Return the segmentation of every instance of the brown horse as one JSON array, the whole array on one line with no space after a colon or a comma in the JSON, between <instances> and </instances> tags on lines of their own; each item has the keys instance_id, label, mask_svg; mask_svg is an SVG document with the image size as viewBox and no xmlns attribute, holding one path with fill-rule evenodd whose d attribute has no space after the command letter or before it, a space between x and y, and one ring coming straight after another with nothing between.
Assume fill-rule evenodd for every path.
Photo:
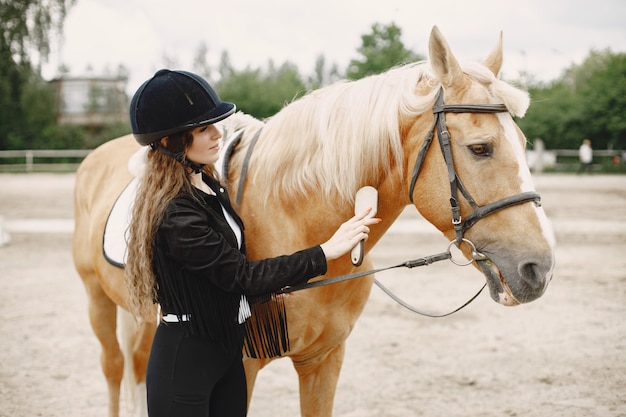
<instances>
[{"instance_id":1,"label":"brown horse","mask_svg":"<svg viewBox=\"0 0 626 417\"><path fill-rule=\"evenodd\" d=\"M411 201L422 215L452 241L457 241L464 253L484 273L493 299L508 306L531 301L543 295L552 274L554 235L540 206L524 156L525 138L510 115L522 116L529 103L528 96L497 78L502 61L501 39L484 63L461 67L436 26L430 35L429 62L406 65L358 81L338 83L313 92L290 104L265 123L239 113L221 123L227 134L246 128L228 161L227 183L234 198L242 180L242 199L237 208L245 223L249 257L256 259L287 253L322 242L352 213L355 192L364 185L375 186L379 195L378 216L384 221L373 229L364 249L368 252ZM109 416L118 416L123 359L116 335L116 306L126 306L122 269L109 264L102 255L103 228L114 201L132 177L126 168L129 158L139 147L130 135L102 145L85 160L77 172L74 250L75 265L87 288L91 323L102 345L102 365L109 389ZM286 295L290 337L290 356L299 378L302 416L328 417L332 414L334 395L344 355L345 342L369 298L373 277L368 277L296 292ZM155 323L147 323L132 336L132 369L141 387ZM372 268L368 258L356 269L347 255L329 264L328 277ZM244 359L251 398L256 375L271 359ZM432 131L435 139L430 147L422 145L430 142ZM262 128L253 148L252 138ZM248 173L241 179L245 164Z\"/></svg>"}]
</instances>

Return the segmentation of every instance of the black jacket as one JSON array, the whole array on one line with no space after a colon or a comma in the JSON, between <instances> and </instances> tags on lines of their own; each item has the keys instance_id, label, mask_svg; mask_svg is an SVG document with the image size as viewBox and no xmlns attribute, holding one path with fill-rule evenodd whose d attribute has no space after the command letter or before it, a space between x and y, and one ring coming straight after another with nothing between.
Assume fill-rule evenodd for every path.
<instances>
[{"instance_id":1,"label":"black jacket","mask_svg":"<svg viewBox=\"0 0 626 417\"><path fill-rule=\"evenodd\" d=\"M222 342L228 350L241 350L244 329L238 322L239 305L242 293L252 300L276 291L283 287L302 284L312 278L326 273L327 266L324 254L319 245L289 255L253 261L246 259L244 236L240 250L235 234L226 220L222 209L222 205L240 226L243 235L244 225L231 206L226 190L214 179L204 175L204 180L218 195L208 195L194 188L194 195L182 194L172 200L166 208L163 219L157 231L154 248L154 265L157 282L157 296L163 313L190 314L192 319L188 323L191 333Z\"/></svg>"}]
</instances>

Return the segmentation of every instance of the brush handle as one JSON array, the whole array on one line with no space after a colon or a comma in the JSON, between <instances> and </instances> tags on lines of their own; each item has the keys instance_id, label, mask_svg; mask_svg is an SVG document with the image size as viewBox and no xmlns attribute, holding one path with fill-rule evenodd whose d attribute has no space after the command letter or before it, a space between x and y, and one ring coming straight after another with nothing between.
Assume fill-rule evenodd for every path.
<instances>
[{"instance_id":1,"label":"brush handle","mask_svg":"<svg viewBox=\"0 0 626 417\"><path fill-rule=\"evenodd\" d=\"M356 215L369 207L373 208L367 216L369 218L376 216L378 201L378 194L376 188L369 186L365 186L357 191L355 199L355 207L354 211ZM364 255L364 242L362 239L351 251L351 260L354 266L360 266L363 261Z\"/></svg>"}]
</instances>

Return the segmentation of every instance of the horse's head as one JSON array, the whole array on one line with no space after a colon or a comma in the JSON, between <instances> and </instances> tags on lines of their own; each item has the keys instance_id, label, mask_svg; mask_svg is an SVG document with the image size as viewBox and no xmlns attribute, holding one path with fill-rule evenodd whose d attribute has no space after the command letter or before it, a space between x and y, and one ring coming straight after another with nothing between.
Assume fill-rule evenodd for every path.
<instances>
[{"instance_id":1,"label":"horse's head","mask_svg":"<svg viewBox=\"0 0 626 417\"><path fill-rule=\"evenodd\" d=\"M543 294L552 276L554 264L553 250L555 241L551 227L540 204L524 154L526 139L511 117L524 115L529 102L528 95L497 79L502 61L502 39L483 64L462 69L436 26L432 31L429 43L432 78L420 81L417 88L419 93L437 97L432 116L419 117L413 120L404 138L406 151L412 145L414 150L406 152L407 175L410 191L410 197L422 215L452 240L458 243L466 256L475 260L475 264L486 276L492 299L506 305L514 305L534 300ZM432 147L424 146L424 131L433 131Z\"/></svg>"},{"instance_id":2,"label":"horse's head","mask_svg":"<svg viewBox=\"0 0 626 417\"><path fill-rule=\"evenodd\" d=\"M268 256L317 242L318 236L329 234L351 213L356 190L367 184L379 188L378 215L390 226L411 199L422 215L462 249L486 276L494 300L509 305L531 301L543 294L552 274L554 237L546 217L540 206L524 156L525 139L510 114L521 116L529 105L528 95L496 78L502 62L501 41L483 64L461 68L438 29L434 27L430 41L430 68L424 63L410 64L352 82L343 81L312 92L291 103L269 120L252 123L240 143L247 152L235 152L229 163L231 186L236 189L255 132L263 127L249 160L245 196L240 209L246 220L246 230L251 242L259 235L258 245L249 245L248 250L254 256ZM366 244L367 251L375 244L386 228L374 228ZM225 132L240 129L236 115L226 120ZM449 134L447 161L442 155L439 139ZM261 208L281 221L278 226L257 214ZM443 134L438 134L433 122L433 108L438 115ZM434 133L431 147L421 148L429 131ZM415 163L420 160L417 179L412 186L412 173ZM458 213L452 214L451 199L454 190ZM336 272L344 271L349 264L336 261Z\"/></svg>"}]
</instances>

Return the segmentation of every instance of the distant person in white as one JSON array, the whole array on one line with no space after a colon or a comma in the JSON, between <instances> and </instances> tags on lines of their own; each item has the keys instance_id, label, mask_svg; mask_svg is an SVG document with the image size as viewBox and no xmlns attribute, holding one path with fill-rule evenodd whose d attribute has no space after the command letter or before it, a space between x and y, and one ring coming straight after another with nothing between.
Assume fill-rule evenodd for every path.
<instances>
[{"instance_id":1,"label":"distant person in white","mask_svg":"<svg viewBox=\"0 0 626 417\"><path fill-rule=\"evenodd\" d=\"M591 173L592 164L593 158L593 153L591 145L591 141L588 139L584 139L579 149L579 154L580 166L578 172L579 174L586 171L586 172Z\"/></svg>"}]
</instances>

